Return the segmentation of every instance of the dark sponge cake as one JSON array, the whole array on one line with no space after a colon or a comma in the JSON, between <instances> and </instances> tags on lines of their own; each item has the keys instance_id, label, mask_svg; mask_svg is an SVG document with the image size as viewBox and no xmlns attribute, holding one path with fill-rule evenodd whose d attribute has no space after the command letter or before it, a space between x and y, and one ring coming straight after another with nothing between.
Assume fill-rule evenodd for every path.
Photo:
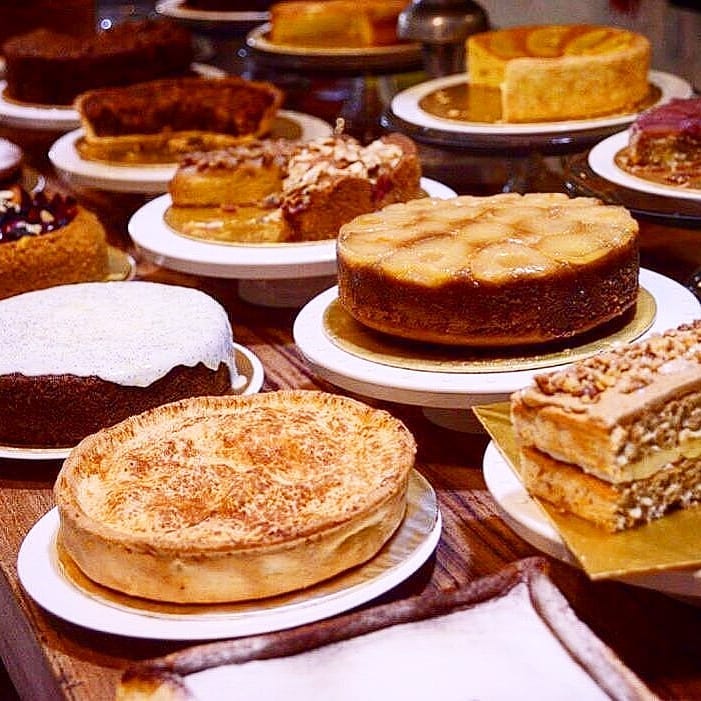
<instances>
[{"instance_id":1,"label":"dark sponge cake","mask_svg":"<svg viewBox=\"0 0 701 701\"><path fill-rule=\"evenodd\" d=\"M70 105L76 96L84 91L100 87L126 85L138 82L188 73L193 59L193 47L190 32L171 22L159 20L140 20L120 24L108 30L100 31L89 37L78 37L45 28L40 28L8 39L1 48L6 60L6 97L22 102L47 105Z\"/></svg>"},{"instance_id":2,"label":"dark sponge cake","mask_svg":"<svg viewBox=\"0 0 701 701\"><path fill-rule=\"evenodd\" d=\"M128 281L70 284L22 294L0 301L1 354L0 365L0 406L4 407L0 429L0 444L27 447L71 447L88 434L157 405L195 395L220 395L230 392L238 381L231 326L224 308L211 297L195 289L147 282Z\"/></svg>"}]
</instances>

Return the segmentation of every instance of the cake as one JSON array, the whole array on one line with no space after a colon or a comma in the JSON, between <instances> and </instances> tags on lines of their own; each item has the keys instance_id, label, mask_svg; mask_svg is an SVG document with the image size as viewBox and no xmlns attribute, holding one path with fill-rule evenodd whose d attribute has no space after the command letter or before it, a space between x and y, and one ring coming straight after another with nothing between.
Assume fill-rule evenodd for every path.
<instances>
[{"instance_id":1,"label":"cake","mask_svg":"<svg viewBox=\"0 0 701 701\"><path fill-rule=\"evenodd\" d=\"M176 162L180 155L193 150L213 148L242 142L268 134L283 98L281 91L268 82L247 80L236 75L219 78L187 77L144 82L122 87L98 89L81 93L74 102L84 131L84 142L80 151L82 157L109 160L138 160L145 153L158 150Z\"/></svg>"},{"instance_id":2,"label":"cake","mask_svg":"<svg viewBox=\"0 0 701 701\"><path fill-rule=\"evenodd\" d=\"M257 139L250 142L225 149L192 152L183 155L168 188L173 205L180 207L214 207L233 208L237 206L260 203L267 198L280 192L287 169L288 160L301 145L286 139Z\"/></svg>"},{"instance_id":3,"label":"cake","mask_svg":"<svg viewBox=\"0 0 701 701\"><path fill-rule=\"evenodd\" d=\"M699 505L701 497L701 320L638 342L613 349L554 372L536 376L534 384L511 395L512 420L520 451L519 473L529 492L612 533L646 523L676 509Z\"/></svg>"},{"instance_id":4,"label":"cake","mask_svg":"<svg viewBox=\"0 0 701 701\"><path fill-rule=\"evenodd\" d=\"M315 48L362 48L391 45L399 42L397 35L397 23L399 15L406 6L405 0L291 0L272 4L270 8L270 24L269 41L274 44Z\"/></svg>"},{"instance_id":5,"label":"cake","mask_svg":"<svg viewBox=\"0 0 701 701\"><path fill-rule=\"evenodd\" d=\"M119 24L88 37L62 33L43 27L10 38L1 46L6 64L6 95L10 100L43 105L70 105L78 94L99 87L125 85L159 78L188 74L193 57L191 34L182 27L160 20L140 20Z\"/></svg>"},{"instance_id":6,"label":"cake","mask_svg":"<svg viewBox=\"0 0 701 701\"><path fill-rule=\"evenodd\" d=\"M651 53L650 43L644 36L621 28L590 25L550 25L521 26L470 35L466 40L467 72L470 85L493 87L500 90L502 119L506 122L531 122L594 118L600 116L633 111L649 92L648 76Z\"/></svg>"},{"instance_id":7,"label":"cake","mask_svg":"<svg viewBox=\"0 0 701 701\"><path fill-rule=\"evenodd\" d=\"M105 231L95 215L78 204L73 198L41 191L31 194L16 184L0 191L0 299L32 290L68 283L103 280L108 274L108 249Z\"/></svg>"},{"instance_id":8,"label":"cake","mask_svg":"<svg viewBox=\"0 0 701 701\"><path fill-rule=\"evenodd\" d=\"M70 453L55 483L55 497L60 519L58 543L89 579L132 596L181 603L210 603L258 599L308 587L372 558L400 525L405 513L407 487L415 456L415 441L404 425L388 413L340 396L309 390L287 390L240 397L200 397L165 405L87 437Z\"/></svg>"},{"instance_id":9,"label":"cake","mask_svg":"<svg viewBox=\"0 0 701 701\"><path fill-rule=\"evenodd\" d=\"M646 111L639 116L630 127L627 149L616 155L616 163L633 175L668 185L701 189L701 97L694 97L686 99L675 99Z\"/></svg>"},{"instance_id":10,"label":"cake","mask_svg":"<svg viewBox=\"0 0 701 701\"><path fill-rule=\"evenodd\" d=\"M190 9L211 12L235 12L239 13L252 12L260 12L267 11L273 0L185 0L184 7Z\"/></svg>"},{"instance_id":11,"label":"cake","mask_svg":"<svg viewBox=\"0 0 701 701\"><path fill-rule=\"evenodd\" d=\"M187 235L218 240L281 242L309 241L335 238L341 225L356 216L382 207L391 203L419 197L421 169L416 146L409 138L399 134L388 134L364 146L351 136L335 135L301 143L278 141L252 143L224 151L194 154L184 158L169 186L173 204L165 218L177 230ZM208 213L196 208L209 207Z\"/></svg>"},{"instance_id":12,"label":"cake","mask_svg":"<svg viewBox=\"0 0 701 701\"><path fill-rule=\"evenodd\" d=\"M61 285L0 300L0 328L4 329L0 341L0 406L4 407L0 430L0 444L27 447L71 447L88 434L155 406L193 395L227 393L240 382L235 363L231 326L224 309L212 298L197 290L148 282L126 281Z\"/></svg>"},{"instance_id":13,"label":"cake","mask_svg":"<svg viewBox=\"0 0 701 701\"><path fill-rule=\"evenodd\" d=\"M401 338L440 344L475 346L513 346L565 340L622 316L634 308L637 300L639 267L637 223L623 207L606 205L593 198L570 198L560 193L510 194L483 197L461 196L446 200L427 198L389 206L378 212L360 216L341 227L337 243L338 300L343 310L364 326Z\"/></svg>"}]
</instances>

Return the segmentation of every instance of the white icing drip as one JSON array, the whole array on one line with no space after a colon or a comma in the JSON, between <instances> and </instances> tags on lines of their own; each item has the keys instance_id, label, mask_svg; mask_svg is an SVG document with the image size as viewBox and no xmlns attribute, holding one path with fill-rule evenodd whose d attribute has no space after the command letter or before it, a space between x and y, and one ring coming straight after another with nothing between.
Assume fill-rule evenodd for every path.
<instances>
[{"instance_id":1,"label":"white icing drip","mask_svg":"<svg viewBox=\"0 0 701 701\"><path fill-rule=\"evenodd\" d=\"M86 377L93 376L122 385L146 387L179 365L193 367L200 362L215 371L223 361L229 368L233 385L237 379L231 326L225 310L217 301L198 290L149 282L127 281L68 285L23 294L0 301L0 374L20 373L29 376L64 374Z\"/></svg>"}]
</instances>

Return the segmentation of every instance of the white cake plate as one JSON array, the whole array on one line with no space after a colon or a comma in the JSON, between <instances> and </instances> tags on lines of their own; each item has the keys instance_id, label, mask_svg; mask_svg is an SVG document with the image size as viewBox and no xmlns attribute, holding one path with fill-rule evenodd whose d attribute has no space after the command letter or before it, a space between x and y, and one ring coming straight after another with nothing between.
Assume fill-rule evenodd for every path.
<instances>
[{"instance_id":1,"label":"white cake plate","mask_svg":"<svg viewBox=\"0 0 701 701\"><path fill-rule=\"evenodd\" d=\"M454 429L472 430L480 426L470 410L472 406L503 401L514 391L530 383L534 375L548 369L541 366L536 369L499 372L443 372L414 369L376 362L351 353L335 343L324 328L324 315L329 305L337 299L337 287L327 290L313 299L301 310L294 323L293 333L296 344L314 372L326 381L351 392L382 400L422 406L428 418L441 425ZM701 307L694 294L677 282L650 270L642 269L640 273L640 284L654 297L656 304L656 316L651 326L643 336L666 330L697 318Z\"/></svg>"}]
</instances>

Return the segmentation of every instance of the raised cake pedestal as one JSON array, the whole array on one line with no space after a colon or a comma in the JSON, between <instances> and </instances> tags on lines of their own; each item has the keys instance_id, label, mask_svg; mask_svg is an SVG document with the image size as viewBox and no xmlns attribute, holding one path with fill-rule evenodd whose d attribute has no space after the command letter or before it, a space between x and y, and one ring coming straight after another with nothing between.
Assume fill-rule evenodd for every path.
<instances>
[{"instance_id":1,"label":"raised cake pedestal","mask_svg":"<svg viewBox=\"0 0 701 701\"><path fill-rule=\"evenodd\" d=\"M384 128L400 132L440 153L436 161L444 167L469 157L476 163L474 170L484 175L496 169L495 182L501 175L500 187L502 191L524 192L539 189L536 182L551 167L545 159L558 158L587 150L606 138L626 128L636 117L637 113L611 115L602 118L537 123L509 124L498 121L498 105L487 104L481 108L486 114L474 116L470 107L468 78L465 72L430 80L410 87L396 94L380 120ZM658 71L650 71L651 94L662 100L691 95L691 87L688 82L674 75ZM461 193L474 194L473 183L467 183L462 187L443 177ZM427 170L428 177L442 178L440 174Z\"/></svg>"},{"instance_id":2,"label":"raised cake pedestal","mask_svg":"<svg viewBox=\"0 0 701 701\"><path fill-rule=\"evenodd\" d=\"M268 39L269 25L265 24L255 28L247 35L248 66L251 77L276 82L287 94L287 107L319 114L321 109L325 117L333 123L338 116L343 119L345 132L366 143L384 133L378 118L388 106L393 96L405 86L423 80L421 46L414 43L403 43L390 46L363 48L310 48L282 46L271 43Z\"/></svg>"}]
</instances>

